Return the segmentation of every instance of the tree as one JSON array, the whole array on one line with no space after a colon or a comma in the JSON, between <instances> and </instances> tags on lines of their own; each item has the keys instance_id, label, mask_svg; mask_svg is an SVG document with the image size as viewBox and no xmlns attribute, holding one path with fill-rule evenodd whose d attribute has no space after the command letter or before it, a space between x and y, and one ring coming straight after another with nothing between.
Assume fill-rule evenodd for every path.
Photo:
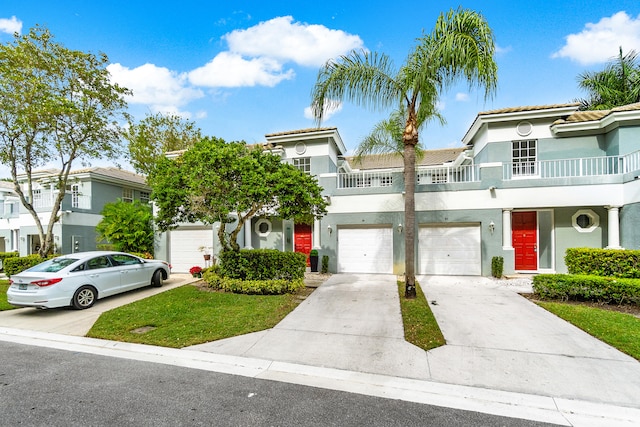
<instances>
[{"instance_id":1,"label":"tree","mask_svg":"<svg viewBox=\"0 0 640 427\"><path fill-rule=\"evenodd\" d=\"M638 54L633 50L623 56L622 47L620 47L618 56L611 59L603 71L595 72L585 72L578 76L579 87L588 92L587 98L578 100L581 104L580 110L606 110L625 105L640 102L640 65L637 58Z\"/></svg>"},{"instance_id":2,"label":"tree","mask_svg":"<svg viewBox=\"0 0 640 427\"><path fill-rule=\"evenodd\" d=\"M129 155L132 165L137 172L145 175L149 174L156 161L167 152L182 150L189 148L202 138L200 129L196 127L195 123L184 119L180 116L157 113L146 117L137 124L130 122L129 127L124 133L125 138L129 141Z\"/></svg>"},{"instance_id":3,"label":"tree","mask_svg":"<svg viewBox=\"0 0 640 427\"><path fill-rule=\"evenodd\" d=\"M436 114L436 103L441 93L460 78L466 80L470 87L482 87L485 91L485 99L494 93L497 85L497 66L493 58L495 47L493 32L482 15L474 11L459 8L440 15L432 32L419 38L416 46L400 69L396 70L388 56L374 52L354 51L336 60L330 61L321 68L312 95L312 108L319 124L324 114L339 102L346 100L362 106L383 109L391 107L405 112L404 129L402 134L405 192L405 295L410 298L415 296L415 171L416 147L419 141L419 125Z\"/></svg>"},{"instance_id":4,"label":"tree","mask_svg":"<svg viewBox=\"0 0 640 427\"><path fill-rule=\"evenodd\" d=\"M102 54L98 56L80 51L70 50L55 42L47 29L36 27L23 37L15 33L14 41L0 46L0 161L9 167L15 190L25 208L31 213L39 233L41 245L39 254L43 256L53 250L53 226L57 220L61 203L65 195L69 173L75 161L85 164L92 158L117 158L120 151L120 129L116 119L125 117L126 103L123 98L128 90L112 83L106 67L109 58ZM55 196L46 231L34 205L34 185L33 174L36 169L57 159L61 166L53 180ZM22 173L26 178L26 188L20 186L19 177Z\"/></svg>"},{"instance_id":5,"label":"tree","mask_svg":"<svg viewBox=\"0 0 640 427\"><path fill-rule=\"evenodd\" d=\"M154 246L153 214L150 205L144 204L138 200L131 202L126 202L119 200L115 202L105 204L101 214L104 218L96 225L96 231L98 234L98 241L106 241L112 245L115 250L126 252L153 253Z\"/></svg>"},{"instance_id":6,"label":"tree","mask_svg":"<svg viewBox=\"0 0 640 427\"><path fill-rule=\"evenodd\" d=\"M382 156L403 156L404 152L404 144L403 137L406 113L400 109L392 113L388 119L382 120L376 124L370 134L366 135L356 149L354 161L357 163L362 162L365 156L373 154L378 154ZM419 160L424 156L424 150L420 142L415 146L416 154L416 159ZM444 119L437 111L434 116L426 119L437 118L442 123L444 123ZM418 129L423 125L423 121L418 120Z\"/></svg>"},{"instance_id":7,"label":"tree","mask_svg":"<svg viewBox=\"0 0 640 427\"><path fill-rule=\"evenodd\" d=\"M238 251L237 237L247 219L255 216L266 215L309 222L313 218L320 218L326 211L326 204L316 179L281 161L279 157L263 151L261 147L249 147L243 142L227 142L217 138L205 138L175 159L161 158L149 176L148 183L152 188L152 197L157 207L155 220L160 230L165 231L176 227L178 223L201 221L206 224L220 223L218 237L223 249ZM236 227L228 233L226 225L236 222L234 215L238 217Z\"/></svg>"}]
</instances>

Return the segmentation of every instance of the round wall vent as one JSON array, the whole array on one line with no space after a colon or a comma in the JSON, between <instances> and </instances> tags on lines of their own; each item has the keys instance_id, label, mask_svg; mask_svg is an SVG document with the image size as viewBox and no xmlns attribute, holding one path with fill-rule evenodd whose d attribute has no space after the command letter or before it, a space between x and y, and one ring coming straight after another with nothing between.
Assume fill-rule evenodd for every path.
<instances>
[{"instance_id":1,"label":"round wall vent","mask_svg":"<svg viewBox=\"0 0 640 427\"><path fill-rule=\"evenodd\" d=\"M301 155L305 153L307 148L305 143L301 142L300 142L295 145L295 150L298 155Z\"/></svg>"},{"instance_id":2,"label":"round wall vent","mask_svg":"<svg viewBox=\"0 0 640 427\"><path fill-rule=\"evenodd\" d=\"M529 135L532 131L532 125L530 122L524 121L520 122L517 126L517 133L521 136L525 136Z\"/></svg>"}]
</instances>

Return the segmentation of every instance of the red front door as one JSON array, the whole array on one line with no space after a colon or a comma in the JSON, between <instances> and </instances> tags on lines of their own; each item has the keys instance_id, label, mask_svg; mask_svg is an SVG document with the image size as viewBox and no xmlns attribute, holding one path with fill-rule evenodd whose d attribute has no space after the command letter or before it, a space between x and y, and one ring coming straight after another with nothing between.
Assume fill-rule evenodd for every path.
<instances>
[{"instance_id":1,"label":"red front door","mask_svg":"<svg viewBox=\"0 0 640 427\"><path fill-rule=\"evenodd\" d=\"M310 225L302 224L295 224L294 229L294 251L306 254L307 258L307 266L310 266L309 256L312 246L312 233Z\"/></svg>"},{"instance_id":2,"label":"red front door","mask_svg":"<svg viewBox=\"0 0 640 427\"><path fill-rule=\"evenodd\" d=\"M537 258L537 214L534 210L533 212L512 212L512 243L515 253L515 270L525 270L534 271L538 269Z\"/></svg>"}]
</instances>

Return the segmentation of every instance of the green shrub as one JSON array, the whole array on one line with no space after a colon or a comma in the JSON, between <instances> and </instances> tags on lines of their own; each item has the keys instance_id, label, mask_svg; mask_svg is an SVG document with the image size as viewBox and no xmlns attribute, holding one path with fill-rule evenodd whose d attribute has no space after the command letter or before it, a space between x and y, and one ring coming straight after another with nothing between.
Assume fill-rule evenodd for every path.
<instances>
[{"instance_id":1,"label":"green shrub","mask_svg":"<svg viewBox=\"0 0 640 427\"><path fill-rule=\"evenodd\" d=\"M533 292L542 299L588 301L611 304L633 304L640 305L640 280L634 279L625 279L587 275L541 274L533 277Z\"/></svg>"},{"instance_id":2,"label":"green shrub","mask_svg":"<svg viewBox=\"0 0 640 427\"><path fill-rule=\"evenodd\" d=\"M19 273L44 261L44 259L36 254L23 257L16 257L6 258L3 263L4 268L4 272L9 276Z\"/></svg>"},{"instance_id":3,"label":"green shrub","mask_svg":"<svg viewBox=\"0 0 640 427\"><path fill-rule=\"evenodd\" d=\"M570 274L589 275L624 278L640 278L640 250L629 250L586 248L571 248L566 250L565 263Z\"/></svg>"},{"instance_id":4,"label":"green shrub","mask_svg":"<svg viewBox=\"0 0 640 427\"><path fill-rule=\"evenodd\" d=\"M502 257L497 256L492 258L491 268L492 274L493 277L500 278L503 276L503 271L504 261L503 257Z\"/></svg>"},{"instance_id":5,"label":"green shrub","mask_svg":"<svg viewBox=\"0 0 640 427\"><path fill-rule=\"evenodd\" d=\"M313 248L310 252L310 256L317 256L319 255L318 250L314 249Z\"/></svg>"},{"instance_id":6,"label":"green shrub","mask_svg":"<svg viewBox=\"0 0 640 427\"><path fill-rule=\"evenodd\" d=\"M283 252L271 249L258 249L256 250L226 251L220 253L219 258L220 262L219 271L220 276L233 279L252 280L288 280L303 279L306 268L306 257L304 254L295 252Z\"/></svg>"},{"instance_id":7,"label":"green shrub","mask_svg":"<svg viewBox=\"0 0 640 427\"><path fill-rule=\"evenodd\" d=\"M321 273L325 274L328 273L329 257L328 255L323 255L322 260Z\"/></svg>"},{"instance_id":8,"label":"green shrub","mask_svg":"<svg viewBox=\"0 0 640 427\"><path fill-rule=\"evenodd\" d=\"M8 258L12 258L20 256L18 252L0 252L0 271L4 270L3 269L4 260Z\"/></svg>"},{"instance_id":9,"label":"green shrub","mask_svg":"<svg viewBox=\"0 0 640 427\"><path fill-rule=\"evenodd\" d=\"M282 279L274 280L245 280L219 276L210 270L203 274L203 279L211 288L228 292L243 294L274 295L278 294L293 293L305 286L303 279L287 280Z\"/></svg>"}]
</instances>

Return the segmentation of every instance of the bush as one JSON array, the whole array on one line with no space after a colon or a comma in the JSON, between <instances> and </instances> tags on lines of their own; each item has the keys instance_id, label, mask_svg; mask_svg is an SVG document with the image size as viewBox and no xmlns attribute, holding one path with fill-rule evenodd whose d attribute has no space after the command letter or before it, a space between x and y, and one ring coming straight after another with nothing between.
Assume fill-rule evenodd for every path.
<instances>
[{"instance_id":1,"label":"bush","mask_svg":"<svg viewBox=\"0 0 640 427\"><path fill-rule=\"evenodd\" d=\"M328 255L323 255L322 260L321 273L325 274L328 273L329 257Z\"/></svg>"},{"instance_id":2,"label":"bush","mask_svg":"<svg viewBox=\"0 0 640 427\"><path fill-rule=\"evenodd\" d=\"M6 258L3 263L4 268L4 272L9 276L19 273L44 261L44 259L36 254L23 257L14 257Z\"/></svg>"},{"instance_id":3,"label":"bush","mask_svg":"<svg viewBox=\"0 0 640 427\"><path fill-rule=\"evenodd\" d=\"M10 258L18 257L20 253L16 252L0 252L0 271L2 271L4 262L5 259Z\"/></svg>"},{"instance_id":4,"label":"bush","mask_svg":"<svg viewBox=\"0 0 640 427\"><path fill-rule=\"evenodd\" d=\"M274 295L278 294L291 293L305 287L303 279L287 280L280 279L278 280L245 280L219 276L214 271L206 271L203 276L203 280L213 289L236 293L245 294Z\"/></svg>"},{"instance_id":5,"label":"bush","mask_svg":"<svg viewBox=\"0 0 640 427\"><path fill-rule=\"evenodd\" d=\"M503 271L504 261L503 257L499 257L497 256L492 258L491 268L492 274L493 277L500 278L503 276Z\"/></svg>"},{"instance_id":6,"label":"bush","mask_svg":"<svg viewBox=\"0 0 640 427\"><path fill-rule=\"evenodd\" d=\"M632 279L625 279L587 275L541 274L533 277L533 292L542 299L556 299L566 301L570 300L581 301L588 301L611 304L633 304L640 305L640 280Z\"/></svg>"},{"instance_id":7,"label":"bush","mask_svg":"<svg viewBox=\"0 0 640 427\"><path fill-rule=\"evenodd\" d=\"M608 277L627 278L640 278L640 250L596 249L598 248L571 248L566 250L565 263L570 274L604 276Z\"/></svg>"},{"instance_id":8,"label":"bush","mask_svg":"<svg viewBox=\"0 0 640 427\"><path fill-rule=\"evenodd\" d=\"M220 276L227 278L247 280L290 280L303 279L306 268L306 257L304 254L295 252L282 252L277 250L267 249L259 249L257 250L225 251L219 254L220 261L219 272Z\"/></svg>"}]
</instances>

